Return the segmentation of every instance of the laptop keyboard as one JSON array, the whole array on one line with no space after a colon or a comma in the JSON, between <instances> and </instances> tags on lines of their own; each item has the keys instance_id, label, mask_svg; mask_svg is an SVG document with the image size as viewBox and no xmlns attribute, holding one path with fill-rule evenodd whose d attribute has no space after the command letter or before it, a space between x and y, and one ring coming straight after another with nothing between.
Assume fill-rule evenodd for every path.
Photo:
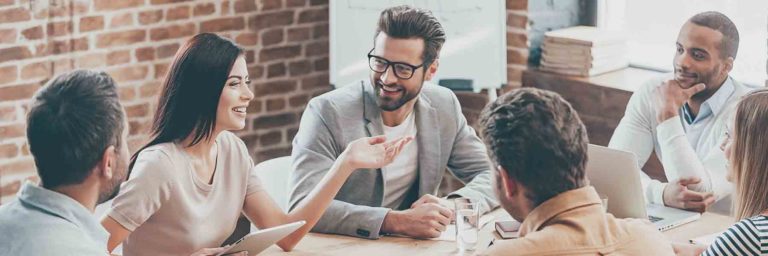
<instances>
[{"instance_id":1,"label":"laptop keyboard","mask_svg":"<svg viewBox=\"0 0 768 256\"><path fill-rule=\"evenodd\" d=\"M659 221L664 219L659 217L654 216L650 216L649 214L648 219L653 223L657 222Z\"/></svg>"}]
</instances>

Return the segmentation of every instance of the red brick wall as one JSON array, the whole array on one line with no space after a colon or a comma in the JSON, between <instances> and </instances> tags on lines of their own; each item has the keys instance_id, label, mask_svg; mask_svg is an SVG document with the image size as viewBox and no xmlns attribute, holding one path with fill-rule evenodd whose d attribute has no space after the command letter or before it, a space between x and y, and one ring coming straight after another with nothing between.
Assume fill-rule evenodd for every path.
<instances>
[{"instance_id":1,"label":"red brick wall","mask_svg":"<svg viewBox=\"0 0 768 256\"><path fill-rule=\"evenodd\" d=\"M72 69L85 68L105 70L118 81L121 101L126 108L130 125L129 146L134 150L146 141L161 81L176 50L187 39L200 32L215 32L234 40L245 49L254 91L256 96L250 107L247 128L238 133L246 142L256 162L290 153L290 142L297 129L300 115L309 98L330 90L328 80L328 0L183 1L177 0L58 0L52 1L0 0L0 203L7 202L16 192L23 179L35 179L34 163L29 153L25 137L25 116L33 93L43 84L55 75Z\"/></svg>"},{"instance_id":2,"label":"red brick wall","mask_svg":"<svg viewBox=\"0 0 768 256\"><path fill-rule=\"evenodd\" d=\"M508 86L502 90L507 91L514 88L518 88L522 86L522 72L527 69L527 62L529 53L528 46L528 0L506 0L507 12L507 33L506 37L507 43L507 66Z\"/></svg>"}]
</instances>

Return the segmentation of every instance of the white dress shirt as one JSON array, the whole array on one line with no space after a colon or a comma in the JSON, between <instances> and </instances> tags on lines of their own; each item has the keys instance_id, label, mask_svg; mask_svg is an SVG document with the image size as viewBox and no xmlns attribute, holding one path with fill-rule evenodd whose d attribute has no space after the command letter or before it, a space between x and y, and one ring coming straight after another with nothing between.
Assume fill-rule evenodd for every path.
<instances>
[{"instance_id":1,"label":"white dress shirt","mask_svg":"<svg viewBox=\"0 0 768 256\"><path fill-rule=\"evenodd\" d=\"M653 90L667 80L672 79L672 75L668 74L647 82L632 95L625 112L609 143L609 147L634 153L637 157L639 166L643 166L654 149L664 168L667 180L671 181L682 178L699 177L702 182L689 188L698 191L714 193L717 200L731 193L731 186L726 179L726 159L719 146L725 137L726 123L731 122L739 99L754 88L743 85L729 77L715 94L702 103L698 116L693 117L688 111L686 107L682 107L678 116L659 123L657 117L660 102ZM657 204L663 204L663 190L666 184L656 180L652 180L643 172L642 183L647 201Z\"/></svg>"}]
</instances>

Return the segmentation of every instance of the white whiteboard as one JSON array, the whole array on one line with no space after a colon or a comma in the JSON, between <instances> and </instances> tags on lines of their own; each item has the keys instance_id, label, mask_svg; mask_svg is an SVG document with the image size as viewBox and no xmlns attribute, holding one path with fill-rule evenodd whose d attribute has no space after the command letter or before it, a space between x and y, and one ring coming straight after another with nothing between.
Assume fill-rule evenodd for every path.
<instances>
[{"instance_id":1,"label":"white whiteboard","mask_svg":"<svg viewBox=\"0 0 768 256\"><path fill-rule=\"evenodd\" d=\"M362 79L368 79L370 73L366 55L373 46L373 41L376 25L381 11L389 7L406 4L412 6L431 10L446 31L446 41L440 53L439 68L432 82L436 83L441 79L472 79L475 93L484 88L498 88L507 83L506 67L506 9L504 0L330 0L330 83L337 87Z\"/></svg>"}]
</instances>

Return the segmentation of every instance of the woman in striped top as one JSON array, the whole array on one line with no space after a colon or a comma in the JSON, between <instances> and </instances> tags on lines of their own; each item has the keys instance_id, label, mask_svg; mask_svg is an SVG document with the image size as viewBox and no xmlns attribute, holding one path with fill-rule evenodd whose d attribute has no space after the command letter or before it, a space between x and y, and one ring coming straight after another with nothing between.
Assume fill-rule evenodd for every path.
<instances>
[{"instance_id":1,"label":"woman in striped top","mask_svg":"<svg viewBox=\"0 0 768 256\"><path fill-rule=\"evenodd\" d=\"M729 163L728 169L727 180L734 184L733 201L733 211L735 219L740 221L725 231L708 247L674 245L678 255L700 254L705 256L718 255L768 255L768 132L768 89L760 89L747 94L738 105L732 130L728 128L726 134L726 138L721 146Z\"/></svg>"},{"instance_id":2,"label":"woman in striped top","mask_svg":"<svg viewBox=\"0 0 768 256\"><path fill-rule=\"evenodd\" d=\"M715 255L764 255L768 254L768 217L765 216L765 211L756 216L744 219L732 226L717 238L714 243L707 248L702 254L706 256Z\"/></svg>"},{"instance_id":3,"label":"woman in striped top","mask_svg":"<svg viewBox=\"0 0 768 256\"><path fill-rule=\"evenodd\" d=\"M733 196L734 202L734 218L742 220L721 234L711 246L702 255L768 255L768 210L768 132L768 90L762 89L753 92L744 97L738 105L734 122L732 137L730 129L722 146L729 163L727 179L735 185Z\"/></svg>"}]
</instances>

